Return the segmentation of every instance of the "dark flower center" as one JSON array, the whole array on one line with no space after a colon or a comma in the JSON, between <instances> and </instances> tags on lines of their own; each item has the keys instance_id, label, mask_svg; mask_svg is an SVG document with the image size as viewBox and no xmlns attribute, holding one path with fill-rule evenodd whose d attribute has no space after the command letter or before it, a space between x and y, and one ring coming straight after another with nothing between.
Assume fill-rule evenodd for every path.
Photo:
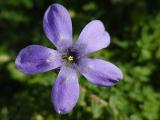
<instances>
[{"instance_id":1,"label":"dark flower center","mask_svg":"<svg viewBox=\"0 0 160 120\"><path fill-rule=\"evenodd\" d=\"M77 52L74 52L69 49L70 50L66 51L68 52L63 55L63 59L67 61L67 63L72 64L72 63L76 63L78 59L78 57L76 53Z\"/></svg>"}]
</instances>

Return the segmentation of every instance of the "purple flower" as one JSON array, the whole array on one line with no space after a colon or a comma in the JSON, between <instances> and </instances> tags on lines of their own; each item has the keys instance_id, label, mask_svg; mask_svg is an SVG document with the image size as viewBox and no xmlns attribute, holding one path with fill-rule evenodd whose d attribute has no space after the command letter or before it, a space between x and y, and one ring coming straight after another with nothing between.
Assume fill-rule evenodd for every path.
<instances>
[{"instance_id":1,"label":"purple flower","mask_svg":"<svg viewBox=\"0 0 160 120\"><path fill-rule=\"evenodd\" d=\"M77 75L77 72L80 72L87 79L92 83L97 85L104 86L111 86L115 84L122 79L122 73L120 69L111 63L103 60L97 59L91 59L86 56L87 55L103 48L107 47L110 43L110 37L107 31L106 32L102 22L98 20L94 20L89 23L82 31L76 43L72 43L72 26L71 19L68 12L62 5L56 4L52 4L45 13L43 21L43 25L44 31L48 39L56 46L57 50L52 49L38 45L31 45L21 50L16 59L16 65L18 69L24 73L29 74L35 74L44 72L58 68L60 68L60 71L56 80L53 86L51 94L52 102L56 111L61 114L65 114L71 111L77 102L80 92Z\"/></svg>"}]
</instances>

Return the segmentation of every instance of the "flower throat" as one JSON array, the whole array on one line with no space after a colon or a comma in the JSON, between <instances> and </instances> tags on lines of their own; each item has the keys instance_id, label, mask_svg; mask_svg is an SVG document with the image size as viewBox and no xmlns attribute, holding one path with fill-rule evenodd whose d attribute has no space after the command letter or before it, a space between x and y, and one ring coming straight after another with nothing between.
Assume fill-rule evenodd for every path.
<instances>
[{"instance_id":1,"label":"flower throat","mask_svg":"<svg viewBox=\"0 0 160 120\"><path fill-rule=\"evenodd\" d=\"M75 53L70 51L69 49L68 52L61 57L66 61L68 61L66 62L71 64L73 63L76 63L77 59L76 54Z\"/></svg>"}]
</instances>

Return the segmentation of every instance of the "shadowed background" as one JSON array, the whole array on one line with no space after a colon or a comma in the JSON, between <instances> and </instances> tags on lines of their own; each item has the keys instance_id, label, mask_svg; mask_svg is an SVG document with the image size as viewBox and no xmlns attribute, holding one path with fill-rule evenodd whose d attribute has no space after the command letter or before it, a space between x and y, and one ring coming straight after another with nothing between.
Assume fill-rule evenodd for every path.
<instances>
[{"instance_id":1,"label":"shadowed background","mask_svg":"<svg viewBox=\"0 0 160 120\"><path fill-rule=\"evenodd\" d=\"M160 0L134 0L86 0L4 0L0 0L0 120L57 120L61 119L76 120L160 120L160 36ZM48 72L31 76L23 74L17 70L14 63L16 56L21 49L32 44L38 44L53 48L55 48L45 36L42 27L42 22L44 13L48 6L53 3L59 3L65 6L69 10L73 23L73 39L76 40L76 39L85 25L91 20L96 19L102 20L107 30L111 36L111 45L107 48L92 54L91 56L109 61L120 67L122 70L125 78L119 83L112 87L98 87L90 83L82 76L79 77L79 82L81 86L81 94L78 103L70 114L63 116L58 115L54 110L50 98L50 94L52 86L57 75L57 72L53 71Z\"/></svg>"}]
</instances>

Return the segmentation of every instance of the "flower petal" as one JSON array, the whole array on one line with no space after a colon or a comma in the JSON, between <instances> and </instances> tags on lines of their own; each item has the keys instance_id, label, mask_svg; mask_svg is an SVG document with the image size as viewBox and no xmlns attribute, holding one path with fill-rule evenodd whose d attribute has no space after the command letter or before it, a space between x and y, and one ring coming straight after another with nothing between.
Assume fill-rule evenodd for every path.
<instances>
[{"instance_id":1,"label":"flower petal","mask_svg":"<svg viewBox=\"0 0 160 120\"><path fill-rule=\"evenodd\" d=\"M70 16L67 10L61 5L57 4L53 4L49 6L49 7L45 13L43 21L43 25L44 31L48 39L60 50L65 50L71 46L72 44L72 25Z\"/></svg>"},{"instance_id":2,"label":"flower petal","mask_svg":"<svg viewBox=\"0 0 160 120\"><path fill-rule=\"evenodd\" d=\"M16 59L16 65L18 69L24 73L29 74L34 74L48 71L61 66L62 65L61 60L61 55L56 51L52 49L48 48L38 45L31 45L21 50Z\"/></svg>"},{"instance_id":3,"label":"flower petal","mask_svg":"<svg viewBox=\"0 0 160 120\"><path fill-rule=\"evenodd\" d=\"M114 85L122 79L123 77L121 70L117 67L111 63L107 62L103 60L95 59L84 58L80 60L78 64L78 70L91 82L98 85L105 86L110 86Z\"/></svg>"},{"instance_id":4,"label":"flower petal","mask_svg":"<svg viewBox=\"0 0 160 120\"><path fill-rule=\"evenodd\" d=\"M76 104L78 100L79 94L79 88L78 79L76 73L76 71L71 68L67 67L62 67L59 74L58 75L57 79L55 81L54 86L53 86L51 95L52 101L56 111L61 114L65 114L71 111Z\"/></svg>"},{"instance_id":5,"label":"flower petal","mask_svg":"<svg viewBox=\"0 0 160 120\"><path fill-rule=\"evenodd\" d=\"M74 49L78 50L80 56L85 55L89 53L91 53L106 47L110 44L110 37L108 33L107 31L106 33L104 26L102 22L98 20L94 20L92 21L86 25L84 29L82 31L74 47Z\"/></svg>"}]
</instances>

